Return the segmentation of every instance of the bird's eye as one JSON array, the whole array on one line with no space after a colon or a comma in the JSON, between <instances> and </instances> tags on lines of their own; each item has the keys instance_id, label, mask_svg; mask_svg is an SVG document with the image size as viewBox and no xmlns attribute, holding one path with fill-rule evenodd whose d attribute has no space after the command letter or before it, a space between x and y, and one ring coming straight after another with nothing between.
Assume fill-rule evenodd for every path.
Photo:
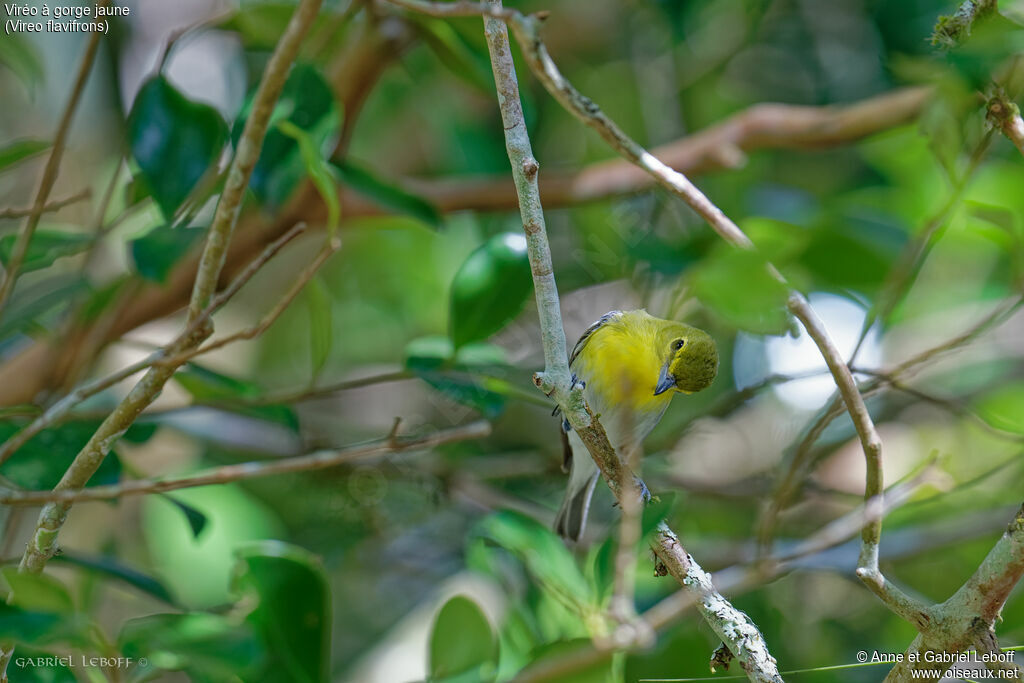
<instances>
[{"instance_id":1,"label":"bird's eye","mask_svg":"<svg viewBox=\"0 0 1024 683\"><path fill-rule=\"evenodd\" d=\"M682 348L685 344L685 340L683 339L678 339L673 342L672 347L674 350L678 350Z\"/></svg>"}]
</instances>

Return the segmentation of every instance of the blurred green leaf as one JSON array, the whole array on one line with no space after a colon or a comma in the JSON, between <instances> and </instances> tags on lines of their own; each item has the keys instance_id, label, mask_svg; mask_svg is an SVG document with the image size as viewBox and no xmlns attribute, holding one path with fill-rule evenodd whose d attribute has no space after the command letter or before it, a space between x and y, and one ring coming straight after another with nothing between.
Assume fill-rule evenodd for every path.
<instances>
[{"instance_id":1,"label":"blurred green leaf","mask_svg":"<svg viewBox=\"0 0 1024 683\"><path fill-rule=\"evenodd\" d=\"M641 534L642 538L648 537L669 514L675 501L676 495L673 491L666 493L660 493L647 504L643 506L641 522Z\"/></svg>"},{"instance_id":2,"label":"blurred green leaf","mask_svg":"<svg viewBox=\"0 0 1024 683\"><path fill-rule=\"evenodd\" d=\"M452 26L450 22L426 17L416 17L412 23L420 37L445 67L466 83L488 95L493 94L494 84L485 54L469 45L461 35Z\"/></svg>"},{"instance_id":3,"label":"blurred green leaf","mask_svg":"<svg viewBox=\"0 0 1024 683\"><path fill-rule=\"evenodd\" d=\"M236 32L240 37L244 46L250 49L272 49L277 43L296 8L294 4L284 3L258 2L260 3L246 3L244 7L240 7L226 19L217 25L221 29Z\"/></svg>"},{"instance_id":4,"label":"blurred green leaf","mask_svg":"<svg viewBox=\"0 0 1024 683\"><path fill-rule=\"evenodd\" d=\"M976 401L975 407L981 417L994 427L1019 434L1024 434L1024 382L1019 382L1010 383L986 393Z\"/></svg>"},{"instance_id":5,"label":"blurred green leaf","mask_svg":"<svg viewBox=\"0 0 1024 683\"><path fill-rule=\"evenodd\" d=\"M693 270L693 290L702 303L738 329L765 334L779 334L788 329L789 319L785 307L787 292L786 286L771 276L761 255L752 250L738 249L729 245L718 245L704 261Z\"/></svg>"},{"instance_id":6,"label":"blurred green leaf","mask_svg":"<svg viewBox=\"0 0 1024 683\"><path fill-rule=\"evenodd\" d=\"M0 473L21 487L29 489L48 489L56 485L77 454L100 425L100 421L70 421L42 431L30 439L0 467ZM86 486L94 486L118 483L121 473L121 463L115 451L110 451ZM0 423L0 442L4 441L25 426L19 422L9 421Z\"/></svg>"},{"instance_id":7,"label":"blurred green leaf","mask_svg":"<svg viewBox=\"0 0 1024 683\"><path fill-rule=\"evenodd\" d=\"M129 241L128 246L136 270L142 278L163 284L175 265L203 238L205 231L201 229L187 228L172 228L166 224L155 228L142 237Z\"/></svg>"},{"instance_id":8,"label":"blurred green leaf","mask_svg":"<svg viewBox=\"0 0 1024 683\"><path fill-rule=\"evenodd\" d=\"M139 91L128 118L128 136L132 153L155 200L168 220L173 217L178 208L219 157L227 135L227 127L219 113L210 106L188 100L161 75L148 81Z\"/></svg>"},{"instance_id":9,"label":"blurred green leaf","mask_svg":"<svg viewBox=\"0 0 1024 683\"><path fill-rule=\"evenodd\" d=\"M53 264L57 259L79 253L87 249L92 244L92 237L83 233L65 232L46 229L35 230L32 237L21 269L23 273L45 268ZM10 260L18 234L7 234L0 237L0 261L6 267Z\"/></svg>"},{"instance_id":10,"label":"blurred green leaf","mask_svg":"<svg viewBox=\"0 0 1024 683\"><path fill-rule=\"evenodd\" d=\"M324 367L329 357L332 345L333 323L333 302L329 289L319 274L311 280L305 288L310 320L310 333L312 368L312 378L316 378Z\"/></svg>"},{"instance_id":11,"label":"blurred green leaf","mask_svg":"<svg viewBox=\"0 0 1024 683\"><path fill-rule=\"evenodd\" d=\"M170 502L182 512L188 522L194 537L198 538L207 524L208 520L205 514L196 508L181 501L167 494L163 494L163 497Z\"/></svg>"},{"instance_id":12,"label":"blurred green leaf","mask_svg":"<svg viewBox=\"0 0 1024 683\"><path fill-rule=\"evenodd\" d=\"M258 161L251 178L250 187L257 198L272 208L280 207L308 172L297 141L281 131L281 122L287 121L308 135L310 145L318 158L329 156L340 133L341 114L331 89L315 66L298 62L292 68L275 109ZM232 130L232 138L237 144L252 106L251 95Z\"/></svg>"},{"instance_id":13,"label":"blurred green leaf","mask_svg":"<svg viewBox=\"0 0 1024 683\"><path fill-rule=\"evenodd\" d=\"M248 679L260 663L262 654L260 644L252 630L246 623L237 623L225 616L203 613L159 614L125 621L117 638L119 648L124 655L136 661L144 658L147 662L143 671L151 675L161 671L184 671L195 680L207 681Z\"/></svg>"},{"instance_id":14,"label":"blurred green leaf","mask_svg":"<svg viewBox=\"0 0 1024 683\"><path fill-rule=\"evenodd\" d=\"M338 190L333 168L326 160L323 152L308 133L288 120L282 120L277 123L277 129L297 142L302 160L307 174L317 190L325 204L327 209L327 222L326 227L328 239L335 240L337 233L341 210L338 194Z\"/></svg>"},{"instance_id":15,"label":"blurred green leaf","mask_svg":"<svg viewBox=\"0 0 1024 683\"><path fill-rule=\"evenodd\" d=\"M81 619L66 612L49 612L25 610L0 600L0 639L31 645L44 645L56 642L82 642L86 640L83 630L84 625Z\"/></svg>"},{"instance_id":16,"label":"blurred green leaf","mask_svg":"<svg viewBox=\"0 0 1024 683\"><path fill-rule=\"evenodd\" d=\"M429 645L429 679L436 681L471 673L472 680L485 681L494 680L497 660L497 642L489 622L477 604L467 597L459 595L452 598L441 608L432 628Z\"/></svg>"},{"instance_id":17,"label":"blurred green leaf","mask_svg":"<svg viewBox=\"0 0 1024 683\"><path fill-rule=\"evenodd\" d=\"M455 353L450 340L439 336L428 336L414 339L407 345L405 355L405 367L450 399L478 410L484 417L493 418L502 413L507 400L504 392L495 390L494 383L487 375L497 369L504 372L504 355L500 348L487 344L469 344Z\"/></svg>"},{"instance_id":18,"label":"blurred green leaf","mask_svg":"<svg viewBox=\"0 0 1024 683\"><path fill-rule=\"evenodd\" d=\"M15 565L0 569L4 579L11 588L12 596L8 599L9 603L25 610L50 613L70 613L76 610L70 593L65 585L49 574L39 574L21 573Z\"/></svg>"},{"instance_id":19,"label":"blurred green leaf","mask_svg":"<svg viewBox=\"0 0 1024 683\"><path fill-rule=\"evenodd\" d=\"M163 584L155 578L125 565L110 557L104 556L90 556L65 550L52 558L50 562L64 563L96 572L119 580L168 604L177 606L177 603Z\"/></svg>"},{"instance_id":20,"label":"blurred green leaf","mask_svg":"<svg viewBox=\"0 0 1024 683\"><path fill-rule=\"evenodd\" d=\"M384 208L395 212L416 218L432 228L439 229L443 224L443 217L437 208L427 200L405 190L392 182L382 180L363 167L348 161L331 161L337 170L342 183Z\"/></svg>"},{"instance_id":21,"label":"blurred green leaf","mask_svg":"<svg viewBox=\"0 0 1024 683\"><path fill-rule=\"evenodd\" d=\"M256 606L246 619L264 639L267 653L265 670L275 678L301 683L327 681L329 676L330 652L330 594L325 574L317 558L301 548L276 541L266 541L246 545L240 552L233 585L235 592L256 599Z\"/></svg>"},{"instance_id":22,"label":"blurred green leaf","mask_svg":"<svg viewBox=\"0 0 1024 683\"><path fill-rule=\"evenodd\" d=\"M14 333L24 331L36 326L43 326L59 310L65 308L89 287L88 282L80 273L68 274L61 273L35 281L20 281L12 296L9 306L0 320L0 339L5 339Z\"/></svg>"},{"instance_id":23,"label":"blurred green leaf","mask_svg":"<svg viewBox=\"0 0 1024 683\"><path fill-rule=\"evenodd\" d=\"M4 40L0 40L0 63L6 66L22 83L30 93L34 93L36 87L43 78L44 74L44 68L42 60L33 42L22 35L14 33L5 33Z\"/></svg>"},{"instance_id":24,"label":"blurred green leaf","mask_svg":"<svg viewBox=\"0 0 1024 683\"><path fill-rule=\"evenodd\" d=\"M174 379L198 402L212 404L229 411L283 425L293 431L298 430L298 419L292 407L285 405L259 405L246 403L246 401L261 398L265 392L262 388L252 383L236 379L211 370L195 363L190 363L174 375Z\"/></svg>"},{"instance_id":25,"label":"blurred green leaf","mask_svg":"<svg viewBox=\"0 0 1024 683\"><path fill-rule=\"evenodd\" d=\"M596 599L591 587L581 572L573 556L561 538L544 525L518 512L503 510L488 516L477 525L474 534L489 540L513 554L527 569L544 589L566 604L573 605L581 615L596 609Z\"/></svg>"},{"instance_id":26,"label":"blurred green leaf","mask_svg":"<svg viewBox=\"0 0 1024 683\"><path fill-rule=\"evenodd\" d=\"M22 161L33 157L50 148L51 142L34 139L23 139L11 142L0 148L0 173L15 166Z\"/></svg>"},{"instance_id":27,"label":"blurred green leaf","mask_svg":"<svg viewBox=\"0 0 1024 683\"><path fill-rule=\"evenodd\" d=\"M542 670L551 665L552 661L574 657L577 653L592 652L594 648L593 643L588 639L576 639L569 641L563 641L547 644L537 648L531 653L531 663L520 672L520 676L529 677L534 670ZM613 673L612 662L612 655L610 651L603 654L598 654L593 663L580 669L575 670L571 673L559 675L558 683L613 683L616 679Z\"/></svg>"},{"instance_id":28,"label":"blurred green leaf","mask_svg":"<svg viewBox=\"0 0 1024 683\"><path fill-rule=\"evenodd\" d=\"M472 253L460 267L452 282L450 305L450 323L452 339L456 348L467 343L484 339L499 331L520 312L532 289L532 280L525 236L518 233L504 233L495 236Z\"/></svg>"}]
</instances>

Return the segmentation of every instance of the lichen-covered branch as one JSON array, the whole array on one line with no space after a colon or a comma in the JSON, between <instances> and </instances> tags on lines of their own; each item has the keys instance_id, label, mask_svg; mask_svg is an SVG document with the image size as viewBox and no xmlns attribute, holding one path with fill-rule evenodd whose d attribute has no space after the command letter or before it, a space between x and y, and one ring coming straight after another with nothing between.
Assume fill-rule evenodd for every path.
<instances>
[{"instance_id":1,"label":"lichen-covered branch","mask_svg":"<svg viewBox=\"0 0 1024 683\"><path fill-rule=\"evenodd\" d=\"M572 384L567 361L566 345L537 181L539 165L533 155L522 112L517 80L505 22L495 17L509 17L500 0L488 0L484 23L505 133L506 143L526 235L540 318L545 358L545 372L537 377L538 386L554 398L595 459L613 493L621 501L626 494L622 482L632 481L627 469L613 449L601 425L584 403L580 389ZM759 631L746 615L732 607L714 588L710 579L683 549L674 533L663 524L652 546L669 571L687 591L695 593L710 626L729 646L753 681L781 681L775 661L770 655Z\"/></svg>"}]
</instances>

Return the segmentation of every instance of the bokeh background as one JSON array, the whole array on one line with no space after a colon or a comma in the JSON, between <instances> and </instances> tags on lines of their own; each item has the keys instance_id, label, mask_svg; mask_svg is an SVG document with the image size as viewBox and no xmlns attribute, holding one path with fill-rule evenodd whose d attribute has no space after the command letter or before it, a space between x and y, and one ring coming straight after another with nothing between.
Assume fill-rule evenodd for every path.
<instances>
[{"instance_id":1,"label":"bokeh background","mask_svg":"<svg viewBox=\"0 0 1024 683\"><path fill-rule=\"evenodd\" d=\"M602 483L584 545L567 550L547 532L564 487L557 419L529 377L543 366L536 316L480 21L414 18L383 3L328 0L285 93L291 115L334 158L338 183L359 206L342 203L341 250L263 336L202 357L182 371L116 450L104 480L188 473L208 466L276 458L383 437L401 417L400 434L421 435L487 418L494 428L487 439L383 456L336 468L75 507L60 537L64 553L49 570L71 597L64 611L100 625L110 650L151 657L151 673L172 680L265 680L410 681L428 678L430 632L442 604L466 595L481 609L499 644L480 677L506 679L561 644L590 636L609 589L611 542L619 512ZM853 364L863 382L963 333L995 311L1010 311L982 333L873 393L869 404L884 440L886 481L917 476L914 494L886 520L881 553L886 576L933 602L945 600L972 573L1020 503L1024 427L1023 316L1007 308L1022 295L1024 158L985 124L982 91L1019 48L1016 3L1001 3L995 39L944 52L929 42L936 19L956 8L945 0L629 0L510 2L522 11L552 10L543 31L553 57L573 83L645 146L671 143L760 102L840 106L913 85L935 89L917 117L864 139L828 148L759 150L695 181L809 297L844 353L861 343ZM546 216L569 342L606 310L638 308L707 328L720 346L721 372L709 391L677 398L645 446L644 477L689 551L711 572L747 565L762 553L781 552L859 505L865 469L851 422L840 415L807 450L808 459L766 539L763 518L810 425L831 400L833 385L812 343L781 310L782 294L748 257L731 250L679 201L655 189L550 207ZM84 350L58 380L7 408L5 435L77 382L136 361L179 331L184 317L162 299L126 324L118 316L150 292L166 291L210 218L217 185L179 208L190 142L178 140L182 154L146 155L145 135L178 130L176 116L206 116L212 136L236 140L246 101L291 10L289 3L125 2L130 16L112 22L75 121L54 197L90 188L93 197L44 217L40 230L60 235L18 286L0 330L4 384L36 386L16 360L35 343L80 345ZM798 560L785 574L730 596L758 624L783 671L853 663L856 651L902 652L916 634L854 578L857 540ZM51 139L85 43L83 34L0 35L0 142ZM520 69L522 96L541 177L572 173L615 156ZM314 229L324 223L294 144L277 132L275 157L262 160L237 238L308 210ZM617 658L577 680L703 677L715 639L692 611L660 634L654 649ZM99 420L132 385L126 381L82 404L72 420L39 436L0 468L0 474L28 489L50 486ZM281 645L246 614L254 598L231 574L259 583L260 563L237 560L256 546L292 557L299 568L273 618L285 625L304 604L326 618L303 645ZM216 319L218 334L243 329L262 317L318 249L324 234L316 228L269 264ZM0 205L29 206L45 157L44 152L0 171ZM7 508L3 559L15 563L35 521L35 509ZM651 554L639 548L638 608L645 609L676 589L669 579L654 577ZM997 631L1005 646L1024 642L1024 601L1017 590ZM793 680L880 680L884 666L794 675ZM11 669L12 680L73 680L83 672L57 667ZM482 632L475 611L453 609L439 629L466 634ZM50 652L90 651L95 645L58 637L30 646ZM461 205L445 200L443 189L489 187ZM7 255L20 222L0 219L0 247ZM114 341L75 334L106 324L119 330ZM367 43L379 47L367 63L354 65Z\"/></svg>"}]
</instances>

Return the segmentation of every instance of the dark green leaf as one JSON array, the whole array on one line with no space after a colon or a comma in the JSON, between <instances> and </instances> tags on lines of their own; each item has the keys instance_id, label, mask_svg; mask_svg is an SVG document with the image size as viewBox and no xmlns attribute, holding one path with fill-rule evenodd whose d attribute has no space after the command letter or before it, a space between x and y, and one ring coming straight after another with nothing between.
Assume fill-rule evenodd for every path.
<instances>
[{"instance_id":1,"label":"dark green leaf","mask_svg":"<svg viewBox=\"0 0 1024 683\"><path fill-rule=\"evenodd\" d=\"M442 607L434 623L430 638L429 651L429 675L432 680L439 680L472 672L474 680L483 681L493 680L496 671L497 655L497 641L488 620L476 603L464 596L454 596Z\"/></svg>"},{"instance_id":2,"label":"dark green leaf","mask_svg":"<svg viewBox=\"0 0 1024 683\"><path fill-rule=\"evenodd\" d=\"M74 611L74 602L66 586L54 577L48 574L33 574L20 572L14 565L0 569L4 579L11 588L12 595L7 602L26 610L49 613L69 613Z\"/></svg>"},{"instance_id":3,"label":"dark green leaf","mask_svg":"<svg viewBox=\"0 0 1024 683\"><path fill-rule=\"evenodd\" d=\"M0 473L18 485L28 489L48 489L56 485L74 458L100 425L99 421L71 421L43 431L33 437L0 467ZM93 486L118 483L121 473L121 463L116 453L111 450L86 486ZM4 441L21 428L24 424L13 422L2 422L0 426L0 441Z\"/></svg>"},{"instance_id":4,"label":"dark green leaf","mask_svg":"<svg viewBox=\"0 0 1024 683\"><path fill-rule=\"evenodd\" d=\"M406 347L405 366L441 393L452 400L475 409L487 418L494 418L502 412L506 403L506 396L488 385L494 384L488 376L480 376L504 365L504 357L499 348L492 345L474 344L465 346L456 354L449 339L437 335L413 339Z\"/></svg>"},{"instance_id":5,"label":"dark green leaf","mask_svg":"<svg viewBox=\"0 0 1024 683\"><path fill-rule=\"evenodd\" d=\"M675 500L675 493L670 492L663 494L659 494L643 507L641 525L642 537L646 537L653 532L662 521L665 520L671 510Z\"/></svg>"},{"instance_id":6,"label":"dark green leaf","mask_svg":"<svg viewBox=\"0 0 1024 683\"><path fill-rule=\"evenodd\" d=\"M210 106L188 100L160 75L145 83L138 93L128 120L128 134L132 153L153 196L166 218L170 219L219 157L226 139L227 127L218 112Z\"/></svg>"},{"instance_id":7,"label":"dark green leaf","mask_svg":"<svg viewBox=\"0 0 1024 683\"><path fill-rule=\"evenodd\" d=\"M317 558L301 548L276 541L264 541L248 545L240 551L233 584L235 591L256 601L256 606L246 619L263 638L267 654L266 671L274 673L274 678L302 683L328 681L330 653L330 596L326 577Z\"/></svg>"},{"instance_id":8,"label":"dark green leaf","mask_svg":"<svg viewBox=\"0 0 1024 683\"><path fill-rule=\"evenodd\" d=\"M452 343L447 337L437 336L418 337L408 343L405 350L405 365L407 369L417 373L435 370L439 369L449 363L454 357L454 349Z\"/></svg>"},{"instance_id":9,"label":"dark green leaf","mask_svg":"<svg viewBox=\"0 0 1024 683\"><path fill-rule=\"evenodd\" d=\"M67 613L32 611L23 609L0 600L0 639L32 645L44 645L57 642L80 642L84 640L81 620Z\"/></svg>"},{"instance_id":10,"label":"dark green leaf","mask_svg":"<svg viewBox=\"0 0 1024 683\"><path fill-rule=\"evenodd\" d=\"M45 268L53 264L57 259L79 253L88 248L92 242L92 238L88 234L42 229L35 231L32 237L21 268L22 272L27 272ZM9 262L18 236L14 234L8 234L0 237L0 260L6 267Z\"/></svg>"},{"instance_id":11,"label":"dark green leaf","mask_svg":"<svg viewBox=\"0 0 1024 683\"><path fill-rule=\"evenodd\" d=\"M450 321L452 339L456 347L486 338L499 331L520 312L533 286L525 236L517 233L504 233L495 236L471 253L455 275L451 286Z\"/></svg>"},{"instance_id":12,"label":"dark green leaf","mask_svg":"<svg viewBox=\"0 0 1024 683\"><path fill-rule=\"evenodd\" d=\"M51 562L65 563L100 573L119 580L166 603L177 606L176 602L167 589L159 580L122 564L112 558L104 556L88 556L65 550L52 558Z\"/></svg>"},{"instance_id":13,"label":"dark green leaf","mask_svg":"<svg viewBox=\"0 0 1024 683\"><path fill-rule=\"evenodd\" d=\"M195 363L190 363L175 374L174 378L198 403L213 404L222 409L263 420L280 424L296 432L298 428L298 420L293 409L286 405L259 405L246 403L254 399L259 399L263 394L263 389L254 384L233 378L208 369Z\"/></svg>"},{"instance_id":14,"label":"dark green leaf","mask_svg":"<svg viewBox=\"0 0 1024 683\"><path fill-rule=\"evenodd\" d=\"M703 304L737 328L755 333L778 334L788 329L789 320L785 307L787 287L769 274L764 260L756 251L740 249L727 245L718 245L707 259L693 270L693 289Z\"/></svg>"},{"instance_id":15,"label":"dark green leaf","mask_svg":"<svg viewBox=\"0 0 1024 683\"><path fill-rule=\"evenodd\" d=\"M443 219L438 209L431 203L419 196L405 190L394 183L380 179L364 168L349 161L342 162L333 161L334 166L338 171L342 183L384 208L399 214L404 214L415 218L436 229L442 227Z\"/></svg>"},{"instance_id":16,"label":"dark green leaf","mask_svg":"<svg viewBox=\"0 0 1024 683\"><path fill-rule=\"evenodd\" d=\"M273 208L282 205L297 185L308 174L298 143L279 129L278 124L286 120L307 133L313 148L319 157L327 157L335 145L340 129L341 115L330 87L314 66L300 63L293 66L271 119L272 125L267 133L258 162L252 174L250 188L261 201ZM237 143L252 105L251 96L232 130L232 137Z\"/></svg>"},{"instance_id":17,"label":"dark green leaf","mask_svg":"<svg viewBox=\"0 0 1024 683\"><path fill-rule=\"evenodd\" d=\"M175 265L200 241L205 234L205 230L189 228L174 228L164 225L155 228L142 237L129 241L129 248L136 271L144 278L155 282L164 283Z\"/></svg>"},{"instance_id":18,"label":"dark green leaf","mask_svg":"<svg viewBox=\"0 0 1024 683\"><path fill-rule=\"evenodd\" d=\"M33 157L49 148L52 145L47 141L32 139L24 139L11 142L0 148L0 172L9 169L22 161Z\"/></svg>"},{"instance_id":19,"label":"dark green leaf","mask_svg":"<svg viewBox=\"0 0 1024 683\"><path fill-rule=\"evenodd\" d=\"M125 621L118 638L118 644L123 654L137 661L144 658L147 662L145 672L184 671L195 680L209 681L247 679L256 670L261 658L261 646L252 629L246 623L236 623L231 619L220 615L203 613L159 614Z\"/></svg>"},{"instance_id":20,"label":"dark green leaf","mask_svg":"<svg viewBox=\"0 0 1024 683\"><path fill-rule=\"evenodd\" d=\"M6 33L3 40L0 40L0 64L4 65L14 73L30 93L34 92L36 85L44 78L44 68L42 60L38 54L34 43L22 35L11 33Z\"/></svg>"},{"instance_id":21,"label":"dark green leaf","mask_svg":"<svg viewBox=\"0 0 1024 683\"><path fill-rule=\"evenodd\" d=\"M194 507L183 502L169 495L164 494L164 498L170 502L182 512L186 518L192 531L194 538L198 538L207 524L207 516Z\"/></svg>"}]
</instances>

